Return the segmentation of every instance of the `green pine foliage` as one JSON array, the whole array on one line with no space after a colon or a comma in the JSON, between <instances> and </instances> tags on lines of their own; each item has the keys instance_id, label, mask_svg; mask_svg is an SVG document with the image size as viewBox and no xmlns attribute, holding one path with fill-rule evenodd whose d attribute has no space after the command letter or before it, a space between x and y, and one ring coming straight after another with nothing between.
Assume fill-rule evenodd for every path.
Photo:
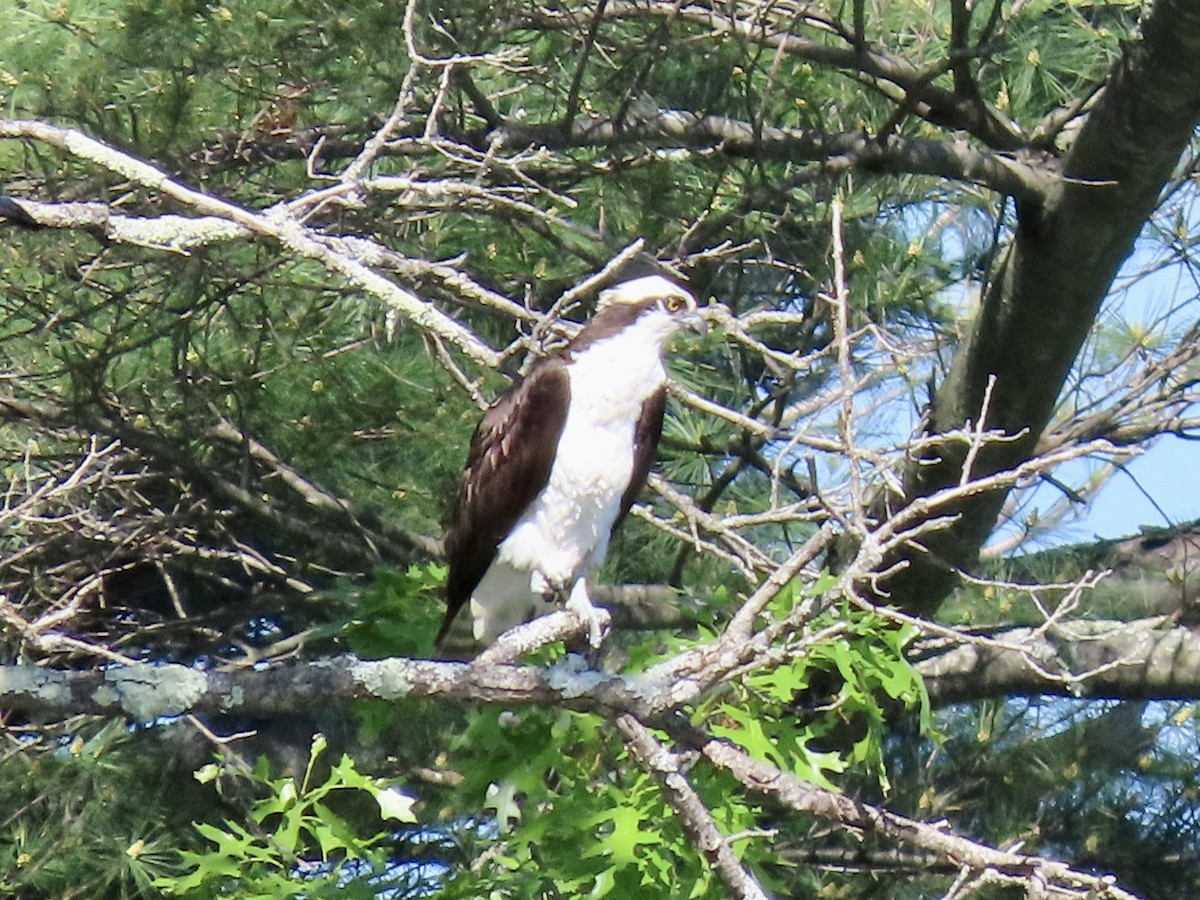
<instances>
[{"instance_id":1,"label":"green pine foliage","mask_svg":"<svg viewBox=\"0 0 1200 900\"><path fill-rule=\"evenodd\" d=\"M78 502L113 527L50 537L37 521L0 533L0 599L35 614L59 607L88 575L103 574L72 636L133 658L234 666L296 655L427 656L438 624L444 568L404 538L439 535L479 407L423 336L310 260L289 258L267 242L223 241L174 255L109 241L97 231L6 232L0 247L0 391L46 414L0 425L0 469L13 490L63 472L93 431L119 436L121 493ZM187 723L154 723L136 730L86 719L55 723L7 717L0 766L0 894L19 898L196 896L723 897L727 889L694 849L659 790L600 716L553 709L466 708L409 700L330 711L338 736L281 743L251 770L153 737L195 744ZM368 197L323 208L313 220L329 235L367 236L413 261L457 260L480 283L539 310L636 238L663 255L719 245L727 249L697 264L695 283L740 314L767 309L805 314L805 323L754 332L778 355L821 353L805 371L785 370L719 334L684 346L669 365L679 384L729 408L758 412L818 398L836 372L827 294L833 198L843 201L852 328L880 324L927 347L916 368L868 389L918 415L1014 216L982 188L918 176L811 169L769 156L663 152L632 142L617 148L572 147L531 162L546 191L511 191L502 215L464 196ZM950 820L973 836L1112 870L1148 897L1195 895L1196 718L1190 704L1113 705L996 699L934 711L906 655L914 631L839 600L806 626L831 638L715 690L687 714L752 755L813 783L877 800L928 821ZM304 88L295 128L321 128L327 146L310 161L319 176L340 171L393 106L410 62L400 27L404 4L193 0L11 0L0 29L0 96L5 116L66 124L156 164L185 183L260 211L317 188L302 154L252 138L257 114L287 85ZM641 109L678 109L831 135L885 122L902 138L947 139L946 134L848 74L738 39L716 39L708 23L628 17L605 26L591 65L577 79L580 37L538 24L541 3L419 3L418 36L430 54L522 51L519 65L463 67L507 122L543 123L572 110L580 121ZM1141 3L1034 2L977 9L970 36L991 36L975 69L982 98L1025 125L1089 91L1135 34ZM814 850L874 850L873 835L856 844L733 790L730 777L693 760L688 776L738 854L777 896L941 897L956 872L823 869ZM657 471L708 510L752 515L769 509L772 474L813 509L827 474L842 465L807 448L749 447L733 424L672 403ZM688 629L614 637L606 663L633 672L716 634L748 591L735 567L632 516L615 542L601 581L673 584L696 615ZM131 216L180 213L170 202L32 142L0 141L0 193L51 201L103 201ZM864 40L887 44L942 86L952 45L950 3L864 5ZM424 271L395 277L499 349L529 333ZM943 612L946 624L996 625L1038 620L1028 596L993 588L963 590ZM1114 320L1087 351L1097 365L1163 351L1183 329ZM474 183L476 161L400 148L371 171ZM740 533L773 559L783 559L816 528L764 522ZM454 359L484 401L502 392L524 359L517 347L496 373ZM1184 258L1195 248L1186 207L1154 232L1165 253ZM470 137L489 127L478 108L451 91L446 127ZM774 617L827 592L831 579L808 574L775 600ZM44 662L16 630L5 630L5 662ZM287 472L336 499L339 514L300 495ZM427 109L440 87L432 76L414 84L414 109ZM96 664L79 650L46 652L59 667ZM838 410L819 410L812 433L834 434ZM278 462L268 465L249 441L214 436L223 421ZM689 523L659 500L651 510L685 532ZM1089 615L1130 612L1099 594ZM874 421L881 446L897 429L887 412ZM1031 579L1067 577L1049 560ZM842 47L840 36L816 31L814 42Z\"/></svg>"},{"instance_id":2,"label":"green pine foliage","mask_svg":"<svg viewBox=\"0 0 1200 900\"><path fill-rule=\"evenodd\" d=\"M72 729L8 728L17 737L0 760L0 805L6 812L0 824L0 892L12 898L67 897L113 898L155 896L154 880L173 877L184 869L179 853L180 828L187 822L175 816L170 798L171 784L150 739L129 733L119 722L80 722Z\"/></svg>"}]
</instances>

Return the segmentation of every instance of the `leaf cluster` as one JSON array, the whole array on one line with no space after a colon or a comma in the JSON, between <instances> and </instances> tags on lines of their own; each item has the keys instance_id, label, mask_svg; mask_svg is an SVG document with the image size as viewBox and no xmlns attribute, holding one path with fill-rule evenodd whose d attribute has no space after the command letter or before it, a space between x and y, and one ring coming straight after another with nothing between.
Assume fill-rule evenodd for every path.
<instances>
[{"instance_id":1,"label":"leaf cluster","mask_svg":"<svg viewBox=\"0 0 1200 900\"><path fill-rule=\"evenodd\" d=\"M186 874L179 878L163 876L156 884L168 894L191 897L377 897L380 891L411 886L414 874L391 862L388 851L389 835L383 832L368 836L359 833L335 811L332 801L336 792L361 792L376 802L381 820L412 824L417 821L412 809L415 800L384 781L361 774L347 755L331 766L323 781L313 775L328 744L322 735L314 736L307 765L299 784L291 777L271 778L268 761L261 759L251 778L267 795L254 803L245 824L230 819L220 826L200 822L195 829L212 846L206 851L185 851L182 855ZM221 765L209 764L194 774L203 785L224 775Z\"/></svg>"}]
</instances>

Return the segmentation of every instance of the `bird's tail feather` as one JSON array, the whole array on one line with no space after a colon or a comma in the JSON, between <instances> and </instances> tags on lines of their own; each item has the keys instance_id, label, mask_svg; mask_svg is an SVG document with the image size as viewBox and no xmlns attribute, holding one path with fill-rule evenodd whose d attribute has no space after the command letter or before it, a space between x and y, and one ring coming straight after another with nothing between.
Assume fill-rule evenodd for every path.
<instances>
[{"instance_id":1,"label":"bird's tail feather","mask_svg":"<svg viewBox=\"0 0 1200 900\"><path fill-rule=\"evenodd\" d=\"M448 661L468 661L476 656L481 649L473 634L471 618L468 605L464 605L452 620L444 624L435 642L435 658Z\"/></svg>"}]
</instances>

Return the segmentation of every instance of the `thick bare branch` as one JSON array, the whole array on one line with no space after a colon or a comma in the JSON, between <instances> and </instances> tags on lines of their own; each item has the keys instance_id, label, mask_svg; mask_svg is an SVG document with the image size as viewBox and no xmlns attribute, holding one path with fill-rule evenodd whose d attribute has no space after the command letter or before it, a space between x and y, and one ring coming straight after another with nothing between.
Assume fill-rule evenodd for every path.
<instances>
[{"instance_id":1,"label":"thick bare branch","mask_svg":"<svg viewBox=\"0 0 1200 900\"><path fill-rule=\"evenodd\" d=\"M806 782L759 761L727 742L695 736L691 744L716 766L728 772L749 790L771 798L785 808L886 837L899 843L935 853L939 858L952 861L977 872L994 871L1010 883L1027 884L1037 879L1056 886L1058 896L1084 898L1112 898L1116 900L1136 900L1134 896L1116 886L1114 878L1078 872L1060 863L1038 857L997 850L937 827L900 816Z\"/></svg>"},{"instance_id":2,"label":"thick bare branch","mask_svg":"<svg viewBox=\"0 0 1200 900\"><path fill-rule=\"evenodd\" d=\"M966 643L940 651L927 651L917 663L933 704L940 705L969 700L1018 695L1054 695L1096 699L1200 699L1200 635L1195 628L1158 617L1136 622L1105 620L1077 620L1061 624L1047 633L1032 627L1009 628L988 634L989 642ZM1059 677L1047 677L1041 668L1030 665L1030 659L1039 659L1058 671ZM1081 677L1060 677L1076 672Z\"/></svg>"},{"instance_id":3,"label":"thick bare branch","mask_svg":"<svg viewBox=\"0 0 1200 900\"><path fill-rule=\"evenodd\" d=\"M615 724L625 738L630 752L640 766L654 778L679 819L692 844L722 878L731 896L745 900L766 900L767 896L755 877L737 859L726 836L721 833L709 811L688 781L679 757L667 750L637 718L627 714L616 717Z\"/></svg>"},{"instance_id":4,"label":"thick bare branch","mask_svg":"<svg viewBox=\"0 0 1200 900\"><path fill-rule=\"evenodd\" d=\"M1052 183L1045 172L1011 157L978 149L965 140L941 141L907 138L892 134L873 139L862 133L828 134L798 129L763 126L715 115L703 115L681 110L661 110L654 114L621 120L601 118L574 121L566 128L556 123L505 126L490 137L504 147L516 149L531 145L554 149L583 146L613 147L634 142L663 147L711 148L730 156L798 162L821 162L836 170L854 168L872 172L924 174L975 184L1035 203Z\"/></svg>"}]
</instances>

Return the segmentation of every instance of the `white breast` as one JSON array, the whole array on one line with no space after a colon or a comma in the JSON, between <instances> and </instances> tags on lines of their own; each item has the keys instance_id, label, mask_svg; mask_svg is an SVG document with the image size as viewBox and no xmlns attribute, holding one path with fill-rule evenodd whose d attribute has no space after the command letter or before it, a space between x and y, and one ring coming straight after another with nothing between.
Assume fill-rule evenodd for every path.
<instances>
[{"instance_id":1,"label":"white breast","mask_svg":"<svg viewBox=\"0 0 1200 900\"><path fill-rule=\"evenodd\" d=\"M546 588L567 590L606 556L610 534L620 510L621 499L632 477L634 432L644 404L665 382L666 375L659 356L660 342L632 328L581 352L566 368L570 379L571 402L547 485L499 548L496 561L471 598L477 639L490 640L507 628L534 615ZM521 582L529 592L524 597L513 595L517 573L526 573Z\"/></svg>"}]
</instances>

